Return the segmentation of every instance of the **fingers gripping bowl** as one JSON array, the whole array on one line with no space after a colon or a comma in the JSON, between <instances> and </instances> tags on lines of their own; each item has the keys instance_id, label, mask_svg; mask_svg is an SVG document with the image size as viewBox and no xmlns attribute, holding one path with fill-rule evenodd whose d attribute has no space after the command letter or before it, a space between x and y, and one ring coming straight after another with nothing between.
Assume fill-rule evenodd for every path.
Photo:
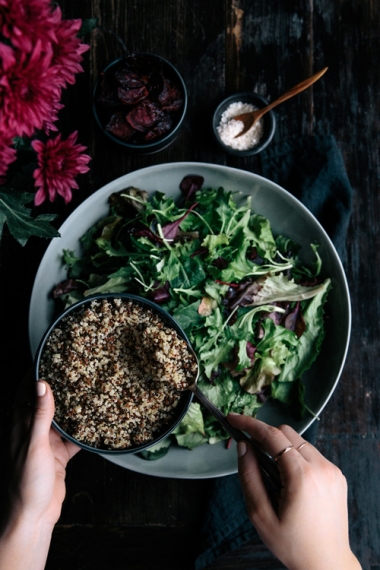
<instances>
[{"instance_id":1,"label":"fingers gripping bowl","mask_svg":"<svg viewBox=\"0 0 380 570\"><path fill-rule=\"evenodd\" d=\"M104 294L90 297L71 306L60 314L46 332L38 349L35 364L36 379L43 378L52 385L56 406L54 425L62 435L85 449L110 454L139 452L158 443L169 435L182 420L192 400L192 393L185 389L196 380L198 365L181 328L163 309L148 300L132 295Z\"/></svg>"}]
</instances>

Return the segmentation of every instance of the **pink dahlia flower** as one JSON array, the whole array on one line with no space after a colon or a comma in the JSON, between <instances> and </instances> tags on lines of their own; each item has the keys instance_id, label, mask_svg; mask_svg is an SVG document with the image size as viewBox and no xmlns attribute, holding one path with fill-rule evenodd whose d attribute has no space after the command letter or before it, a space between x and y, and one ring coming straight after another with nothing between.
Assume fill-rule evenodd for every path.
<instances>
[{"instance_id":1,"label":"pink dahlia flower","mask_svg":"<svg viewBox=\"0 0 380 570\"><path fill-rule=\"evenodd\" d=\"M72 189L78 189L78 185L75 180L76 176L81 173L85 173L90 169L87 165L91 158L87 155L82 153L87 149L82 145L76 144L78 132L76 131L69 136L67 140L62 140L60 133L53 139L49 139L45 144L38 140L32 142L33 149L37 152L38 158L38 168L34 171L35 185L38 189L36 193L34 202L37 207L47 199L53 202L58 194L63 197L66 204L72 199Z\"/></svg>"},{"instance_id":2,"label":"pink dahlia flower","mask_svg":"<svg viewBox=\"0 0 380 570\"><path fill-rule=\"evenodd\" d=\"M16 160L16 149L12 147L12 139L10 138L0 136L0 183L4 181L3 178L6 174L8 169L9 164L10 164Z\"/></svg>"},{"instance_id":3,"label":"pink dahlia flower","mask_svg":"<svg viewBox=\"0 0 380 570\"><path fill-rule=\"evenodd\" d=\"M51 123L54 112L61 95L61 90L55 80L55 75L50 65L52 54L50 45L37 41L31 53L20 52L0 42L0 132L6 133L10 136L31 136L35 130L43 128L46 123Z\"/></svg>"},{"instance_id":4,"label":"pink dahlia flower","mask_svg":"<svg viewBox=\"0 0 380 570\"><path fill-rule=\"evenodd\" d=\"M56 41L54 30L51 24L53 16L51 0L0 0L0 32L3 36L11 41L12 45L22 51L31 52L37 40L41 40L49 42Z\"/></svg>"},{"instance_id":5,"label":"pink dahlia flower","mask_svg":"<svg viewBox=\"0 0 380 570\"><path fill-rule=\"evenodd\" d=\"M66 20L61 20L61 12L58 6L54 12L60 17L56 19L56 23L54 29L56 40L52 45L53 53L52 65L56 74L57 80L60 85L64 87L68 84L75 84L75 74L84 71L80 63L83 59L81 55L89 49L89 45L83 43L77 36L79 30L82 22L80 19Z\"/></svg>"}]
</instances>

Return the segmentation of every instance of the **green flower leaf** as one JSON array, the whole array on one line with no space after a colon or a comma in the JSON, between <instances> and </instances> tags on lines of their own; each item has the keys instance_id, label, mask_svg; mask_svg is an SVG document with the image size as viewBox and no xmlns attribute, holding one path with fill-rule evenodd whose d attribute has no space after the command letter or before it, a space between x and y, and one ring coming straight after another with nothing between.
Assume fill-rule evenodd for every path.
<instances>
[{"instance_id":1,"label":"green flower leaf","mask_svg":"<svg viewBox=\"0 0 380 570\"><path fill-rule=\"evenodd\" d=\"M89 18L82 21L81 27L77 35L80 38L82 38L92 31L92 30L96 28L98 23L98 19L96 18Z\"/></svg>"},{"instance_id":2,"label":"green flower leaf","mask_svg":"<svg viewBox=\"0 0 380 570\"><path fill-rule=\"evenodd\" d=\"M11 192L11 193L5 192L0 192L0 240L3 232L4 224L6 223L10 232L17 241L23 246L27 243L28 238L32 236L47 238L60 237L59 232L49 223L57 217L53 214L43 214L34 218L31 215L31 211L23 205L32 202L34 195L26 192Z\"/></svg>"}]
</instances>

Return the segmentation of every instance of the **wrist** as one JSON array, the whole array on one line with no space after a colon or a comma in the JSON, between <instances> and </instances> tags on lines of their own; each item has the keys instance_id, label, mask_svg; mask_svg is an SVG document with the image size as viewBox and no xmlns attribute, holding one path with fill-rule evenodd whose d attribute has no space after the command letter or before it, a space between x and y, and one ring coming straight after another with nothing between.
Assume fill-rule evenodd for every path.
<instances>
[{"instance_id":1,"label":"wrist","mask_svg":"<svg viewBox=\"0 0 380 570\"><path fill-rule=\"evenodd\" d=\"M358 560L352 551L350 551L350 557L349 555L348 565L344 567L348 569L346 570L362 570L362 567Z\"/></svg>"},{"instance_id":2,"label":"wrist","mask_svg":"<svg viewBox=\"0 0 380 570\"><path fill-rule=\"evenodd\" d=\"M0 570L28 568L28 570L42 570L45 566L47 556L51 540L52 533L54 526L49 522L43 519L33 520L26 515L20 516L16 515L9 520L0 537Z\"/></svg>"},{"instance_id":3,"label":"wrist","mask_svg":"<svg viewBox=\"0 0 380 570\"><path fill-rule=\"evenodd\" d=\"M315 564L311 561L308 562L308 568L311 570L362 570L362 567L358 560L350 549L345 556L341 557L342 556L336 557L340 559L338 560L331 561L331 564L325 560L324 561L317 559ZM287 566L288 570L305 570L305 564L298 560L296 564Z\"/></svg>"}]
</instances>

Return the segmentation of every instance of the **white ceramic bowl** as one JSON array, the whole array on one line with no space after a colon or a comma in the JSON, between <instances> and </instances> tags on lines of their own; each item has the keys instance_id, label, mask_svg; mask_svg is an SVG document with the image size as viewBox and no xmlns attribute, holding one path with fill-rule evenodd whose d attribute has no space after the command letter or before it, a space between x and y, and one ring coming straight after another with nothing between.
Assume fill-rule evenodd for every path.
<instances>
[{"instance_id":1,"label":"white ceramic bowl","mask_svg":"<svg viewBox=\"0 0 380 570\"><path fill-rule=\"evenodd\" d=\"M316 241L320 244L319 252L323 261L323 275L331 278L333 286L328 298L329 317L326 322L326 335L321 352L313 366L303 377L306 389L305 398L307 405L316 415L320 415L335 389L345 362L350 335L351 319L349 292L343 268L338 255L331 241L322 227L312 214L291 194L271 181L249 172L223 166L190 162L157 165L133 172L111 182L96 192L78 207L60 228L61 238L54 238L45 253L36 276L30 303L29 330L31 352L35 354L42 336L54 318L54 303L50 294L54 285L66 278L65 269L61 261L62 249L68 249L80 252L79 239L84 232L108 212L107 198L110 194L131 185L151 192L158 190L174 197L180 194L179 185L183 177L190 174L197 174L204 177L204 187L215 187L222 186L229 190L252 196L252 207L256 212L269 218L275 233L286 235L304 247L306 253L310 251L309 244ZM227 451L223 442L213 445L203 445L191 451L172 446L166 456L156 461L147 461L135 455L120 455L107 459L132 470L157 476L179 478L205 478L231 474L237 471L236 451L233 446ZM296 421L287 410L276 402L268 402L259 411L258 417L272 425L289 424L300 433L304 432L316 418L309 413L300 421ZM305 253L305 261L312 261ZM325 413L333 413L332 409Z\"/></svg>"}]
</instances>

